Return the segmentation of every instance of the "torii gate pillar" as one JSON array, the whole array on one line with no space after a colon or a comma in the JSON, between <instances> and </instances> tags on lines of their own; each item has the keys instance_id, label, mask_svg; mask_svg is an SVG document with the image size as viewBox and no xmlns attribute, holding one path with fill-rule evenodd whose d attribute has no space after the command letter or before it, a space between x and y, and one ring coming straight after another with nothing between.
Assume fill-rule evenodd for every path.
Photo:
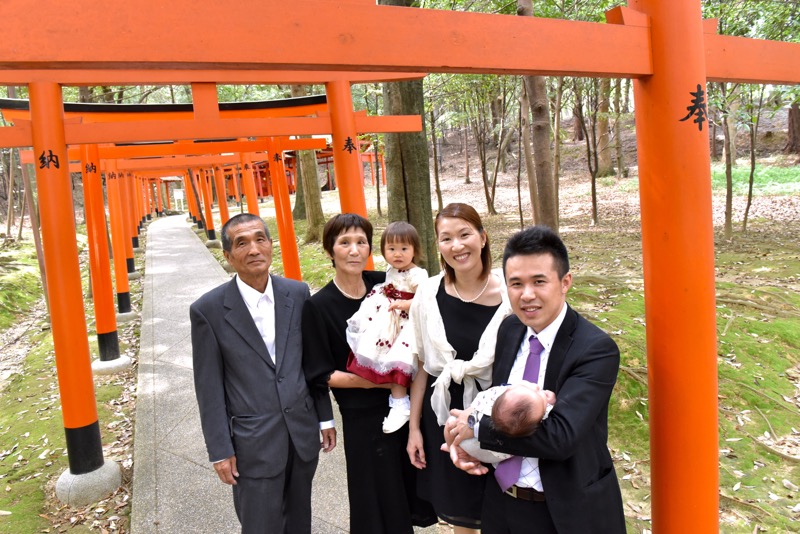
<instances>
[{"instance_id":1,"label":"torii gate pillar","mask_svg":"<svg viewBox=\"0 0 800 534\"><path fill-rule=\"evenodd\" d=\"M213 200L211 191L210 178L209 178L207 169L198 169L198 180L201 190L203 200L206 223L206 233L209 242L216 242L217 240L213 217L212 208Z\"/></svg>"},{"instance_id":2,"label":"torii gate pillar","mask_svg":"<svg viewBox=\"0 0 800 534\"><path fill-rule=\"evenodd\" d=\"M224 174L224 173L218 164L211 171L214 181L217 194L217 199L220 217L221 221L220 224L223 225L227 222L230 217L228 206L228 200Z\"/></svg>"},{"instance_id":3,"label":"torii gate pillar","mask_svg":"<svg viewBox=\"0 0 800 534\"><path fill-rule=\"evenodd\" d=\"M332 146L336 184L339 190L341 211L345 213L355 213L367 218L367 213L360 168L361 164L350 83L340 80L326 83L326 92L331 116L332 140Z\"/></svg>"},{"instance_id":4,"label":"torii gate pillar","mask_svg":"<svg viewBox=\"0 0 800 534\"><path fill-rule=\"evenodd\" d=\"M678 533L689 527L693 533L718 533L718 424L714 250L709 148L707 122L697 122L705 109L706 65L700 1L631 0L629 6L650 18L653 75L634 80L642 225L643 268L644 272L651 439L652 509L653 532ZM701 96L702 90L702 110L691 111Z\"/></svg>"},{"instance_id":5,"label":"torii gate pillar","mask_svg":"<svg viewBox=\"0 0 800 534\"><path fill-rule=\"evenodd\" d=\"M255 187L255 174L253 169L252 158L250 154L243 153L240 155L241 161L241 168L242 184L247 204L247 211L253 215L260 216L257 195Z\"/></svg>"},{"instance_id":6,"label":"torii gate pillar","mask_svg":"<svg viewBox=\"0 0 800 534\"><path fill-rule=\"evenodd\" d=\"M195 211L191 183L191 175L188 171L183 173L183 177L184 189L186 204L188 208L189 214L193 224L197 224L197 217Z\"/></svg>"},{"instance_id":7,"label":"torii gate pillar","mask_svg":"<svg viewBox=\"0 0 800 534\"><path fill-rule=\"evenodd\" d=\"M267 142L269 161L269 169L273 187L273 196L275 208L284 274L287 278L302 280L295 230L293 224L291 204L286 178L286 174L283 157L283 151L280 139L270 137Z\"/></svg>"},{"instance_id":8,"label":"torii gate pillar","mask_svg":"<svg viewBox=\"0 0 800 534\"><path fill-rule=\"evenodd\" d=\"M113 288L109 256L108 239L102 183L100 177L100 161L98 148L96 144L81 146L81 159L84 189L84 198L89 249L92 295L94 303L95 325L100 359L93 362L92 367L95 373L106 374L130 367L131 361L128 356L120 356L118 333L114 305Z\"/></svg>"},{"instance_id":9,"label":"torii gate pillar","mask_svg":"<svg viewBox=\"0 0 800 534\"><path fill-rule=\"evenodd\" d=\"M35 155L41 154L37 170L42 235L49 296L53 340L56 357L56 364L69 464L69 469L60 476L56 485L56 494L61 501L78 506L94 502L107 496L121 484L121 473L117 463L104 460L94 392L84 309L73 213L72 192L65 135L61 86L55 83L40 82L29 84L31 108L33 146Z\"/></svg>"},{"instance_id":10,"label":"torii gate pillar","mask_svg":"<svg viewBox=\"0 0 800 534\"><path fill-rule=\"evenodd\" d=\"M162 198L162 180L159 176L154 181L154 189L156 197L157 205L157 216L161 218L164 214L164 204ZM168 199L169 187L168 189L168 185L165 189L167 194L166 198ZM167 207L169 207L169 203L167 199Z\"/></svg>"},{"instance_id":11,"label":"torii gate pillar","mask_svg":"<svg viewBox=\"0 0 800 534\"><path fill-rule=\"evenodd\" d=\"M356 213L368 219L364 189L363 174L353 107L350 82L341 80L326 83L326 93L329 107L332 133L332 151L334 163L335 182L340 198L340 208L342 213ZM371 270L375 268L371 254L367 261L366 269Z\"/></svg>"}]
</instances>

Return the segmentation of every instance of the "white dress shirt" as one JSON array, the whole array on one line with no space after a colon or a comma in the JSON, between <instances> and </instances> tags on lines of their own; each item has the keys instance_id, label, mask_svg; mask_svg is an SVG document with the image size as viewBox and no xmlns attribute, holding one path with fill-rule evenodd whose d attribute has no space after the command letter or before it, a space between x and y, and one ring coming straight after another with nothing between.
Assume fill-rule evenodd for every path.
<instances>
[{"instance_id":1,"label":"white dress shirt","mask_svg":"<svg viewBox=\"0 0 800 534\"><path fill-rule=\"evenodd\" d=\"M275 302L273 288L273 284L268 281L265 291L262 293L243 282L237 275L236 280L239 291L244 301L265 344L273 363L276 363L275 350Z\"/></svg>"},{"instance_id":2,"label":"white dress shirt","mask_svg":"<svg viewBox=\"0 0 800 534\"><path fill-rule=\"evenodd\" d=\"M566 314L567 307L565 302L560 312L554 321L537 334L529 327L520 346L508 378L508 384L521 383L530 348L530 335L535 335L544 347L541 358L537 384L544 389L544 380L550 353L554 343L556 335L562 324ZM539 459L525 457L522 463L520 475L516 485L520 487L534 488L539 491L544 491L539 471Z\"/></svg>"}]
</instances>

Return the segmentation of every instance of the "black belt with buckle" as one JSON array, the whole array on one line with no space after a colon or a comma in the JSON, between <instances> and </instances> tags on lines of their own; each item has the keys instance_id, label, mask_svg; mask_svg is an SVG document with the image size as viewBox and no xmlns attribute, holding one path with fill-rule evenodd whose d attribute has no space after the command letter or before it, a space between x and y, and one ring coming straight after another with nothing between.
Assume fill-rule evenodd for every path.
<instances>
[{"instance_id":1,"label":"black belt with buckle","mask_svg":"<svg viewBox=\"0 0 800 534\"><path fill-rule=\"evenodd\" d=\"M522 500L534 502L545 502L545 497L544 493L533 488L519 487L515 485L509 488L505 493L510 496Z\"/></svg>"}]
</instances>

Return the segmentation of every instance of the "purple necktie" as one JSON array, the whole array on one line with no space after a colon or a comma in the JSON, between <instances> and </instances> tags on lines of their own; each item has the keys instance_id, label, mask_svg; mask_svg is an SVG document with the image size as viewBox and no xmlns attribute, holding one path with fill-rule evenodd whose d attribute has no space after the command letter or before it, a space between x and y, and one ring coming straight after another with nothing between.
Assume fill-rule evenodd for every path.
<instances>
[{"instance_id":1,"label":"purple necktie","mask_svg":"<svg viewBox=\"0 0 800 534\"><path fill-rule=\"evenodd\" d=\"M500 488L504 492L516 483L519 478L523 457L521 456L512 456L498 464L494 474ZM523 374L523 380L533 383L538 383L541 355L544 349L543 344L533 335L529 337L530 349Z\"/></svg>"}]
</instances>

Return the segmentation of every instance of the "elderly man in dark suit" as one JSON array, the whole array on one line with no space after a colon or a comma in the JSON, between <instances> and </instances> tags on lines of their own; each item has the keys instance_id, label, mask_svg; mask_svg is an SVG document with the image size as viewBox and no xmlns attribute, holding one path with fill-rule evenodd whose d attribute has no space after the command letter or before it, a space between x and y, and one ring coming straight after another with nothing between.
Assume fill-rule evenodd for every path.
<instances>
[{"instance_id":1,"label":"elderly man in dark suit","mask_svg":"<svg viewBox=\"0 0 800 534\"><path fill-rule=\"evenodd\" d=\"M607 410L619 367L619 350L611 338L572 309L564 300L572 282L566 248L558 235L547 227L535 226L519 232L510 238L504 251L503 264L508 293L514 314L505 319L498 332L492 386L528 380L556 393L557 401L549 415L531 435L514 438L505 436L494 429L490 416L457 410L445 430L456 435L455 443L477 435L482 448L517 455L494 466L494 476L487 477L482 516L483 534L548 533L612 534L626 532L620 488L607 446ZM489 470L455 446L450 452L456 466L475 474Z\"/></svg>"},{"instance_id":2,"label":"elderly man in dark suit","mask_svg":"<svg viewBox=\"0 0 800 534\"><path fill-rule=\"evenodd\" d=\"M203 432L210 460L221 481L232 486L234 505L244 533L311 533L311 486L320 448L320 423L302 371L301 315L304 303L310 296L306 284L268 274L272 259L272 242L264 220L250 214L240 214L230 219L221 229L224 257L236 271L236 277L205 294L190 307L195 387ZM335 429L327 428L322 431L322 448L327 452L335 446Z\"/></svg>"}]
</instances>

